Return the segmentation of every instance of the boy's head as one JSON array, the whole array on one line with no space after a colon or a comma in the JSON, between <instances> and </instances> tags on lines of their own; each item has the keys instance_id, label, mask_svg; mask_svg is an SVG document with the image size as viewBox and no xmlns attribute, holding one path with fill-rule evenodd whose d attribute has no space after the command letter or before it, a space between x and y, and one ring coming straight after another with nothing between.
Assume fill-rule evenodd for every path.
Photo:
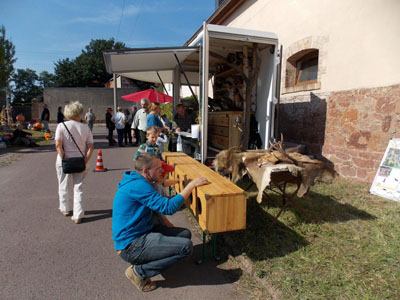
<instances>
[{"instance_id":1,"label":"boy's head","mask_svg":"<svg viewBox=\"0 0 400 300\"><path fill-rule=\"evenodd\" d=\"M146 136L148 143L150 143L153 147L156 142L160 132L160 129L157 127L156 127L152 126L154 127L149 127L146 132Z\"/></svg>"},{"instance_id":2,"label":"boy's head","mask_svg":"<svg viewBox=\"0 0 400 300\"><path fill-rule=\"evenodd\" d=\"M17 125L17 129L20 131L24 130L23 129L23 127L22 123L18 122L15 124Z\"/></svg>"}]
</instances>

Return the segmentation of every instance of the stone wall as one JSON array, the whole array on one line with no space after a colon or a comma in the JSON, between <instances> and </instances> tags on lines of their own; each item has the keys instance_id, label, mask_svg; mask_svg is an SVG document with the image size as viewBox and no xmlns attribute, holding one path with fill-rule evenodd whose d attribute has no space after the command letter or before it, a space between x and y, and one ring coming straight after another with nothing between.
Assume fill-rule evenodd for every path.
<instances>
[{"instance_id":1,"label":"stone wall","mask_svg":"<svg viewBox=\"0 0 400 300\"><path fill-rule=\"evenodd\" d=\"M316 93L291 97L287 95L281 99L280 110L279 127L287 141L298 142L307 145L308 151L317 157L332 163L341 176L372 182L390 138L399 138L400 128L400 84L384 87L344 91L320 94Z\"/></svg>"},{"instance_id":2,"label":"stone wall","mask_svg":"<svg viewBox=\"0 0 400 300\"><path fill-rule=\"evenodd\" d=\"M44 103L46 103L50 112L50 122L56 122L58 106L63 107L71 101L78 101L82 103L86 112L89 107L91 107L96 117L96 122L105 122L105 115L107 107L113 107L114 103L113 92L113 88L91 88L44 88L43 95ZM117 88L117 105L125 108L129 108L133 105L140 107L140 103L136 102L130 102L122 99L121 96L133 93L138 91L138 88Z\"/></svg>"}]
</instances>

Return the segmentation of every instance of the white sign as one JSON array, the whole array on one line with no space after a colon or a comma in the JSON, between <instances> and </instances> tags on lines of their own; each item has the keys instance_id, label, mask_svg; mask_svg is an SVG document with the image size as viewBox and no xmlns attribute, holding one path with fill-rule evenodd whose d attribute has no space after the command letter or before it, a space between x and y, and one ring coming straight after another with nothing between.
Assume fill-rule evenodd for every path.
<instances>
[{"instance_id":1,"label":"white sign","mask_svg":"<svg viewBox=\"0 0 400 300\"><path fill-rule=\"evenodd\" d=\"M370 189L370 193L386 198L391 199L396 201L400 201L400 139L391 139L388 144L387 148Z\"/></svg>"}]
</instances>

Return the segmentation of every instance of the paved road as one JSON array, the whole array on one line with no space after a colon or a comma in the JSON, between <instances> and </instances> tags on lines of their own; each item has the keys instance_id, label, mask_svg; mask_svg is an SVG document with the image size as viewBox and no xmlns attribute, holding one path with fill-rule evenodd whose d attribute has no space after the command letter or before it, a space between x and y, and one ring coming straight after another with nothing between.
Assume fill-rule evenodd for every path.
<instances>
[{"instance_id":1,"label":"paved road","mask_svg":"<svg viewBox=\"0 0 400 300\"><path fill-rule=\"evenodd\" d=\"M163 274L154 278L160 288L150 293L141 293L125 278L124 271L128 265L114 253L111 233L112 201L123 172L132 168L131 158L137 149L132 147L118 148L108 148L105 138L105 129L99 126L94 128L95 148L103 150L103 161L109 172L97 173L90 172L86 178L85 199L86 218L83 224L76 225L68 217L64 217L58 212L57 184L56 173L54 168L56 155L54 146L29 149L18 155L18 160L0 170L0 299L41 299L81 299L209 299L247 299L247 296L237 292L238 281L241 275L241 270L230 268L228 263L219 263L209 260L201 265L194 264L201 257L201 240L196 234L193 239L195 250L191 258L176 265ZM170 219L177 225L191 228L183 212L179 212ZM90 163L90 169L95 168L96 160L95 154Z\"/></svg>"}]
</instances>

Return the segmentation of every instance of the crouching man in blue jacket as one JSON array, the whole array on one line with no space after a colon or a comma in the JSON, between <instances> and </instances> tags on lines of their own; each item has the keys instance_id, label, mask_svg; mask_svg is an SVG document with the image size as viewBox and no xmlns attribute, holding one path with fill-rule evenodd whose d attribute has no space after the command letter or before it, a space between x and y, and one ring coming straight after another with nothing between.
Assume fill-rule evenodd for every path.
<instances>
[{"instance_id":1,"label":"crouching man in blue jacket","mask_svg":"<svg viewBox=\"0 0 400 300\"><path fill-rule=\"evenodd\" d=\"M112 230L115 249L121 258L131 264L126 270L125 274L139 290L144 292L153 290L157 287L150 278L163 272L173 264L191 255L193 248L191 240L191 233L187 228L169 227L163 224L154 224L152 217L153 211L167 215L173 215L191 194L193 188L210 183L203 177L194 179L183 189L181 193L171 198L163 197L153 188L152 183L161 181L162 167L160 159L153 154L145 153L139 155L135 163L135 171L125 172L122 181L118 184L119 188L115 196L113 204Z\"/></svg>"}]
</instances>

